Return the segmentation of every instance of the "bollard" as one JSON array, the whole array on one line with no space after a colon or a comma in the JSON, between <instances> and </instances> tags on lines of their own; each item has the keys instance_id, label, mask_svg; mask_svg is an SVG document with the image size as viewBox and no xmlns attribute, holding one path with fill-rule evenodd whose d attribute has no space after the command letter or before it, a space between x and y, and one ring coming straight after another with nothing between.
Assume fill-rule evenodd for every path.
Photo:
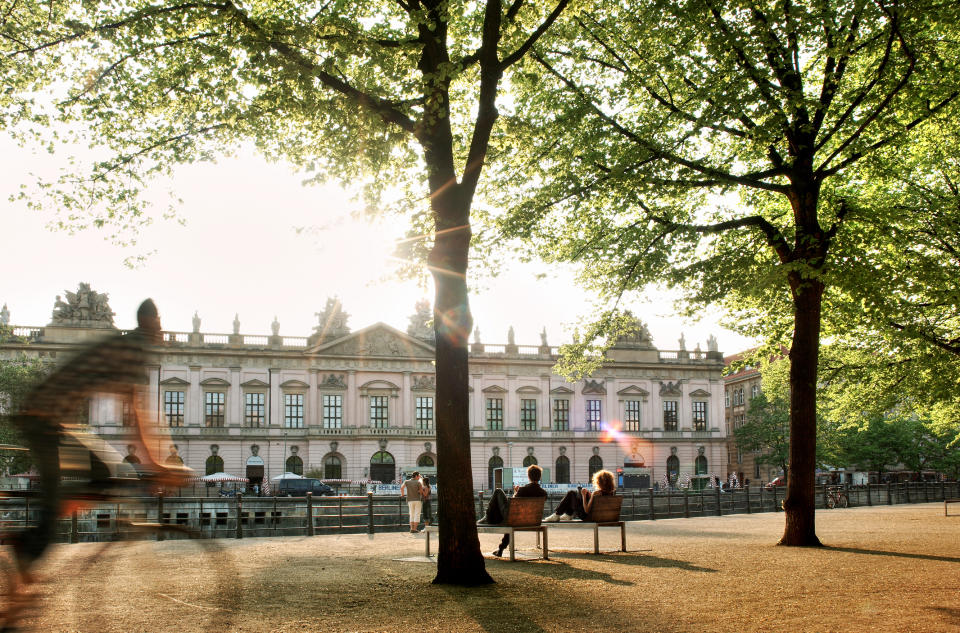
<instances>
[{"instance_id":1,"label":"bollard","mask_svg":"<svg viewBox=\"0 0 960 633\"><path fill-rule=\"evenodd\" d=\"M654 494L653 488L648 488L649 498L649 506L650 520L656 520L655 517Z\"/></svg>"},{"instance_id":2,"label":"bollard","mask_svg":"<svg viewBox=\"0 0 960 633\"><path fill-rule=\"evenodd\" d=\"M715 486L716 508L716 512L717 516L722 516L721 497L721 491L719 486Z\"/></svg>"},{"instance_id":3,"label":"bollard","mask_svg":"<svg viewBox=\"0 0 960 633\"><path fill-rule=\"evenodd\" d=\"M162 490L157 495L158 502L157 519L158 524L163 524L163 500L164 496ZM161 528L157 530L156 541L162 541L165 539L165 535L163 529Z\"/></svg>"},{"instance_id":4,"label":"bollard","mask_svg":"<svg viewBox=\"0 0 960 633\"><path fill-rule=\"evenodd\" d=\"M306 492L306 498L307 532L307 536L314 536L315 534L313 518L313 505L312 492Z\"/></svg>"},{"instance_id":5,"label":"bollard","mask_svg":"<svg viewBox=\"0 0 960 633\"><path fill-rule=\"evenodd\" d=\"M242 493L238 492L235 497L236 501L236 539L243 539L242 518L241 520L243 504L242 503Z\"/></svg>"},{"instance_id":6,"label":"bollard","mask_svg":"<svg viewBox=\"0 0 960 633\"><path fill-rule=\"evenodd\" d=\"M79 543L78 515L77 510L73 510L71 517L71 522L70 543Z\"/></svg>"},{"instance_id":7,"label":"bollard","mask_svg":"<svg viewBox=\"0 0 960 633\"><path fill-rule=\"evenodd\" d=\"M372 491L367 493L368 501L368 534L374 534L375 529L374 526L374 514L373 495Z\"/></svg>"}]
</instances>

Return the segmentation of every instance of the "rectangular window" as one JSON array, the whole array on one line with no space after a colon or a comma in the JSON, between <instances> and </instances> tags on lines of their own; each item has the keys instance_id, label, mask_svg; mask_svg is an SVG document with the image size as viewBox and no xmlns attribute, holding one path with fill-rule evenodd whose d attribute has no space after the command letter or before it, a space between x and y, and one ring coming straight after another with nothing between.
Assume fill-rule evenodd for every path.
<instances>
[{"instance_id":1,"label":"rectangular window","mask_svg":"<svg viewBox=\"0 0 960 633\"><path fill-rule=\"evenodd\" d=\"M416 428L422 430L428 430L433 428L434 417L433 404L433 397L423 397L417 396L415 403L415 420Z\"/></svg>"},{"instance_id":2,"label":"rectangular window","mask_svg":"<svg viewBox=\"0 0 960 633\"><path fill-rule=\"evenodd\" d=\"M760 390L760 386L756 384L754 384L751 388L751 398L756 398L759 394Z\"/></svg>"},{"instance_id":3,"label":"rectangular window","mask_svg":"<svg viewBox=\"0 0 960 633\"><path fill-rule=\"evenodd\" d=\"M264 425L265 417L265 393L245 393L244 425L247 427L257 428Z\"/></svg>"},{"instance_id":4,"label":"rectangular window","mask_svg":"<svg viewBox=\"0 0 960 633\"><path fill-rule=\"evenodd\" d=\"M694 431L707 431L707 402L692 402L693 422Z\"/></svg>"},{"instance_id":5,"label":"rectangular window","mask_svg":"<svg viewBox=\"0 0 960 633\"><path fill-rule=\"evenodd\" d=\"M624 430L629 431L641 431L641 401L629 400L625 402Z\"/></svg>"},{"instance_id":6,"label":"rectangular window","mask_svg":"<svg viewBox=\"0 0 960 633\"><path fill-rule=\"evenodd\" d=\"M535 431L537 427L537 414L536 399L521 399L521 408L520 412L521 422L521 429L527 431Z\"/></svg>"},{"instance_id":7,"label":"rectangular window","mask_svg":"<svg viewBox=\"0 0 960 633\"><path fill-rule=\"evenodd\" d=\"M676 431L678 424L677 401L669 400L665 400L663 403L663 419L664 431Z\"/></svg>"},{"instance_id":8,"label":"rectangular window","mask_svg":"<svg viewBox=\"0 0 960 633\"><path fill-rule=\"evenodd\" d=\"M303 394L284 394L284 428L303 428L304 424L304 411L303 406L304 398Z\"/></svg>"},{"instance_id":9,"label":"rectangular window","mask_svg":"<svg viewBox=\"0 0 960 633\"><path fill-rule=\"evenodd\" d=\"M503 398L487 398L486 403L486 413L487 429L492 430L503 430Z\"/></svg>"},{"instance_id":10,"label":"rectangular window","mask_svg":"<svg viewBox=\"0 0 960 633\"><path fill-rule=\"evenodd\" d=\"M225 405L225 394L222 392L205 392L205 427L224 427Z\"/></svg>"},{"instance_id":11,"label":"rectangular window","mask_svg":"<svg viewBox=\"0 0 960 633\"><path fill-rule=\"evenodd\" d=\"M182 427L184 424L184 401L185 392L181 391L164 391L164 409L167 425L171 427Z\"/></svg>"},{"instance_id":12,"label":"rectangular window","mask_svg":"<svg viewBox=\"0 0 960 633\"><path fill-rule=\"evenodd\" d=\"M593 431L597 431L601 430L601 400L586 400L586 420L587 430Z\"/></svg>"},{"instance_id":13,"label":"rectangular window","mask_svg":"<svg viewBox=\"0 0 960 633\"><path fill-rule=\"evenodd\" d=\"M565 431L569 430L570 418L569 400L563 399L555 399L553 405L553 429L556 430Z\"/></svg>"},{"instance_id":14,"label":"rectangular window","mask_svg":"<svg viewBox=\"0 0 960 633\"><path fill-rule=\"evenodd\" d=\"M370 396L370 423L373 428L388 428L388 396Z\"/></svg>"},{"instance_id":15,"label":"rectangular window","mask_svg":"<svg viewBox=\"0 0 960 633\"><path fill-rule=\"evenodd\" d=\"M129 400L122 400L122 411L121 424L125 427L130 427L134 425L134 416L132 404Z\"/></svg>"},{"instance_id":16,"label":"rectangular window","mask_svg":"<svg viewBox=\"0 0 960 633\"><path fill-rule=\"evenodd\" d=\"M322 396L323 418L323 428L328 429L337 429L342 428L343 412L343 396L338 394L326 394Z\"/></svg>"},{"instance_id":17,"label":"rectangular window","mask_svg":"<svg viewBox=\"0 0 960 633\"><path fill-rule=\"evenodd\" d=\"M730 391L728 390L726 391L725 392L725 407L728 408L732 405L731 404Z\"/></svg>"}]
</instances>

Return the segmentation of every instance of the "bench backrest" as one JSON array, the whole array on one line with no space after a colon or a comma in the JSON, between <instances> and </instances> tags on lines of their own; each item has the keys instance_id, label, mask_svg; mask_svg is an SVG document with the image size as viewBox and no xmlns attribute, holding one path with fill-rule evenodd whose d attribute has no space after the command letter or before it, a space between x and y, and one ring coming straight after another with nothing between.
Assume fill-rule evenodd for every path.
<instances>
[{"instance_id":1,"label":"bench backrest","mask_svg":"<svg viewBox=\"0 0 960 633\"><path fill-rule=\"evenodd\" d=\"M543 508L547 497L514 497L509 500L508 511L505 521L501 525L512 527L523 527L536 526L540 524L543 516Z\"/></svg>"},{"instance_id":2,"label":"bench backrest","mask_svg":"<svg viewBox=\"0 0 960 633\"><path fill-rule=\"evenodd\" d=\"M613 495L611 496L597 496L593 498L590 513L586 520L600 523L607 522L614 522L619 521L623 498L622 496Z\"/></svg>"}]
</instances>

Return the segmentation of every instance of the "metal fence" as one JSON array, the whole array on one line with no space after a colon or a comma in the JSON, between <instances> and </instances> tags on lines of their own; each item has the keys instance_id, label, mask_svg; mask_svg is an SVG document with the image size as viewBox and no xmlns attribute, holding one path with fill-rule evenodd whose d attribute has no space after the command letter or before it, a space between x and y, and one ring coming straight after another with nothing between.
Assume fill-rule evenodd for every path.
<instances>
[{"instance_id":1,"label":"metal fence","mask_svg":"<svg viewBox=\"0 0 960 633\"><path fill-rule=\"evenodd\" d=\"M153 497L132 498L119 503L97 505L74 513L60 522L58 536L61 542L109 541L125 538L124 525L129 521L172 523L186 527L199 534L212 538L264 537L286 535L310 536L328 533L368 533L405 531L410 528L407 505L401 497L367 495L362 496L250 497L239 496L231 498ZM722 492L717 489L660 491L648 490L619 490L624 499L621 514L622 520L653 520L781 511L784 491L779 488L746 487ZM932 502L960 497L960 482L917 482L911 483L835 487L816 486L816 508L827 508L831 489L845 493L850 507ZM37 502L28 498L5 499L0 507L0 527L15 530L37 520ZM477 516L483 515L491 495L480 492L474 497ZM544 513L551 514L560 501L561 496L549 496Z\"/></svg>"}]
</instances>

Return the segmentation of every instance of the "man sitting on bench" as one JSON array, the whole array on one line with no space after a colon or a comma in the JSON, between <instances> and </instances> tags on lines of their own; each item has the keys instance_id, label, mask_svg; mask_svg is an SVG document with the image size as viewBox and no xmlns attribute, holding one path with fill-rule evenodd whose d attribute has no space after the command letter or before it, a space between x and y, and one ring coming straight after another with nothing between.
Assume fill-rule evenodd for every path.
<instances>
[{"instance_id":1,"label":"man sitting on bench","mask_svg":"<svg viewBox=\"0 0 960 633\"><path fill-rule=\"evenodd\" d=\"M577 491L569 490L565 497L557 507L554 513L547 517L544 522L568 521L577 519L589 522L593 499L598 496L610 496L616 494L616 483L613 475L610 471L600 470L594 474L592 482L596 490L592 495L587 489L581 489Z\"/></svg>"},{"instance_id":2,"label":"man sitting on bench","mask_svg":"<svg viewBox=\"0 0 960 633\"><path fill-rule=\"evenodd\" d=\"M508 514L509 502L504 491L498 487L494 492L484 516L478 521L478 525L497 525L502 523ZM514 485L514 497L546 497L547 493L539 485L542 475L542 468L537 465L530 465L527 470L529 483L523 486ZM504 549L510 545L510 534L505 534L498 548L492 554L498 557L502 556Z\"/></svg>"}]
</instances>

